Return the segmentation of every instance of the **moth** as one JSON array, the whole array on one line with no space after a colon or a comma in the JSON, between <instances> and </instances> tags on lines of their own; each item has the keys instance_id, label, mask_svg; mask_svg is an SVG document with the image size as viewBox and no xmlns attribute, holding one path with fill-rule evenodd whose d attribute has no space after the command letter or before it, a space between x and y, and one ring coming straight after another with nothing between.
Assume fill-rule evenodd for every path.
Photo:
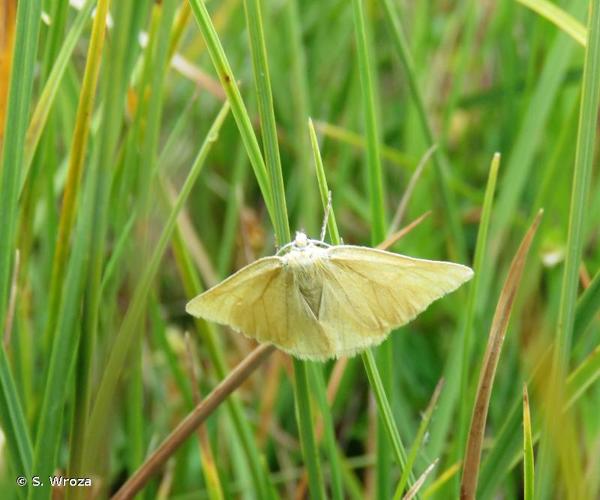
<instances>
[{"instance_id":1,"label":"moth","mask_svg":"<svg viewBox=\"0 0 600 500\"><path fill-rule=\"evenodd\" d=\"M351 356L367 348L381 343L391 331L409 322L436 300L457 288L473 276L473 272L469 267L449 262L419 259L372 248L348 245L328 245L322 241L309 239L305 233L297 232L294 240L283 247L276 255L262 258L246 266L222 282L191 300L186 307L188 314L226 325L262 343L269 343L298 358L321 361L342 356Z\"/></svg>"}]
</instances>

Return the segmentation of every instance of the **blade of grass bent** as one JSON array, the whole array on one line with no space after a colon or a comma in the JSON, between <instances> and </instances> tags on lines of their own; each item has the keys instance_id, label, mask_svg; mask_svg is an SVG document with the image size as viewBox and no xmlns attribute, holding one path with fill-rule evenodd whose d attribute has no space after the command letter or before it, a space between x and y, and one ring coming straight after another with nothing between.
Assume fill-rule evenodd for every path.
<instances>
[{"instance_id":1,"label":"blade of grass bent","mask_svg":"<svg viewBox=\"0 0 600 500\"><path fill-rule=\"evenodd\" d=\"M145 271L137 285L132 299L118 333L116 342L111 350L91 413L89 420L88 431L86 438L86 448L91 451L97 450L104 437L104 433L97 431L106 425L114 392L128 356L129 348L140 333L139 329L134 328L141 316L150 288L176 224L177 217L204 165L212 144L217 140L219 130L229 111L229 106L225 104L215 119L182 187L176 202L170 214ZM93 463L84 463L83 470L92 470ZM94 457L88 452L86 456L87 461L91 461Z\"/></svg>"},{"instance_id":2,"label":"blade of grass bent","mask_svg":"<svg viewBox=\"0 0 600 500\"><path fill-rule=\"evenodd\" d=\"M470 500L475 499L479 471L481 452L490 398L497 367L512 308L519 285L529 249L541 220L542 212L540 211L524 237L512 261L509 272L500 295L490 330L489 338L481 369L476 399L473 410L464 463L460 494L461 499Z\"/></svg>"},{"instance_id":3,"label":"blade of grass bent","mask_svg":"<svg viewBox=\"0 0 600 500\"><path fill-rule=\"evenodd\" d=\"M18 208L18 190L24 157L23 148L31 99L41 12L41 0L18 2L16 32L14 36L14 48L5 123L11 125L4 129L2 160L0 175L0 226L2 230L0 241L0 325L4 325L7 312L11 273L11 266L13 261ZM16 471L31 474L32 449L27 425L4 346L0 346L0 414L9 455Z\"/></svg>"}]
</instances>

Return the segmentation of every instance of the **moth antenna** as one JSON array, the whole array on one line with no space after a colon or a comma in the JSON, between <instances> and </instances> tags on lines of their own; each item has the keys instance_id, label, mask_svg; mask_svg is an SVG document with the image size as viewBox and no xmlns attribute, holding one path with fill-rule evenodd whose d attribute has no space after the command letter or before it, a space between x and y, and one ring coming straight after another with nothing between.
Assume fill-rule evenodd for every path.
<instances>
[{"instance_id":1,"label":"moth antenna","mask_svg":"<svg viewBox=\"0 0 600 500\"><path fill-rule=\"evenodd\" d=\"M320 236L320 242L324 242L327 226L329 216L332 205L332 193L330 190L328 193L328 199L327 204L324 215Z\"/></svg>"}]
</instances>

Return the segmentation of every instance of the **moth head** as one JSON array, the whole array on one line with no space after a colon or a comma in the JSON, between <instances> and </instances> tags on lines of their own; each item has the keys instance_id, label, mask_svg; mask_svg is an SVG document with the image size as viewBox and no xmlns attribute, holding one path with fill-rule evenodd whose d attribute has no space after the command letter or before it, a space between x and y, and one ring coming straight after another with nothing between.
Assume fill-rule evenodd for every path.
<instances>
[{"instance_id":1,"label":"moth head","mask_svg":"<svg viewBox=\"0 0 600 500\"><path fill-rule=\"evenodd\" d=\"M308 245L308 239L307 235L303 232L301 231L297 231L296 234L294 242L294 246L297 248L306 248Z\"/></svg>"}]
</instances>

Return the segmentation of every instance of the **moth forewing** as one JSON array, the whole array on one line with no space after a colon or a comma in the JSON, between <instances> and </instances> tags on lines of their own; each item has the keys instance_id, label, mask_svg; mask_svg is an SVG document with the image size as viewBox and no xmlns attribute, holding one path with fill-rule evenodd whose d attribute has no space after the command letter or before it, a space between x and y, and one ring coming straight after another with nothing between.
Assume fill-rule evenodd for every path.
<instances>
[{"instance_id":1,"label":"moth forewing","mask_svg":"<svg viewBox=\"0 0 600 500\"><path fill-rule=\"evenodd\" d=\"M244 307L267 286L276 274L281 271L282 266L281 257L271 256L262 258L244 267L223 281L188 302L186 306L186 312L191 315L224 324L229 324L232 316L236 310Z\"/></svg>"}]
</instances>

